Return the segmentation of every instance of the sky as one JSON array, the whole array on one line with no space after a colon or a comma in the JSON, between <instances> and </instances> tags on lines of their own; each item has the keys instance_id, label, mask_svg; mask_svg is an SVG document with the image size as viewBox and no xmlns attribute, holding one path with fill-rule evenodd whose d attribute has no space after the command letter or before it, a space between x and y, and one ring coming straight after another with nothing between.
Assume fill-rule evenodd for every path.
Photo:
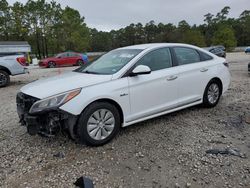
<instances>
[{"instance_id":1,"label":"sky","mask_svg":"<svg viewBox=\"0 0 250 188\"><path fill-rule=\"evenodd\" d=\"M113 29L118 29L126 26L132 23L136 23L140 22L143 24L153 20L157 23L161 22L165 24L170 23L177 25L179 21L186 20L190 25L203 23L204 15L208 13L216 14L223 8L226 6L231 6L229 17L238 17L245 10L250 10L250 5L249 0L54 0L62 5L62 7L68 6L79 11L81 15L85 17L85 21L89 27L104 31L109 31ZM7 0L12 5L17 0ZM28 0L19 0L19 2L26 3Z\"/></svg>"}]
</instances>

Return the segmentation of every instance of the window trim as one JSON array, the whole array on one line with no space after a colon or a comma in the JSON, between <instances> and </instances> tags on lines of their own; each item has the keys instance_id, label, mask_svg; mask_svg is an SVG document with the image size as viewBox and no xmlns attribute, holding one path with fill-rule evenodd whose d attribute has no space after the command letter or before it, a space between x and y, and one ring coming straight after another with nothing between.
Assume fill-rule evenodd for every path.
<instances>
[{"instance_id":1,"label":"window trim","mask_svg":"<svg viewBox=\"0 0 250 188\"><path fill-rule=\"evenodd\" d=\"M162 69L153 71L151 72L159 71L171 68L177 66L177 63L175 57L173 55L171 47L172 48L171 46L164 46L166 47L161 47L155 48L149 51L137 60L127 71L127 72L124 73L120 78L128 77L135 67L137 63L138 62L147 55L152 52L158 50L168 48L170 53L171 59L171 66L167 68Z\"/></svg>"}]
</instances>

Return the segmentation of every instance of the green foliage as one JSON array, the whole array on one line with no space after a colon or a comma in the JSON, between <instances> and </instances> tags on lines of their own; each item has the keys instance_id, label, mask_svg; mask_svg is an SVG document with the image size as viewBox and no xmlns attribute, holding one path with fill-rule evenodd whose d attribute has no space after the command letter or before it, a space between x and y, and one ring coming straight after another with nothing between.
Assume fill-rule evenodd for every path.
<instances>
[{"instance_id":1,"label":"green foliage","mask_svg":"<svg viewBox=\"0 0 250 188\"><path fill-rule=\"evenodd\" d=\"M85 23L84 22L84 17L81 17L78 11L73 9L69 7L66 7L63 11L62 13L61 22L59 26L61 34L61 42L63 50L63 51L67 50L84 51L89 47L89 31Z\"/></svg>"},{"instance_id":2,"label":"green foliage","mask_svg":"<svg viewBox=\"0 0 250 188\"><path fill-rule=\"evenodd\" d=\"M196 45L201 47L219 44L229 48L239 45L246 46L250 46L250 10L245 10L238 19L228 18L230 7L224 7L221 11L214 15L209 13L204 16L204 24L197 26L195 25L191 26L184 20L180 21L177 26L170 23L166 24L162 23L157 24L152 20L144 25L140 23L133 23L123 28L106 32L88 28L85 22L85 18L81 16L78 11L69 7L62 8L60 4L55 1L37 0L28 0L26 4L17 2L10 6L6 0L0 0L0 10L3 14L0 18L0 40L26 40L31 44L33 53L37 54L39 58L60 52L69 50L82 52L87 51L108 51L115 48L137 44L159 42L181 42Z\"/></svg>"},{"instance_id":3,"label":"green foliage","mask_svg":"<svg viewBox=\"0 0 250 188\"><path fill-rule=\"evenodd\" d=\"M187 32L186 30L184 37L184 41L182 42L194 45L201 47L205 47L206 46L204 36L202 34L199 30L188 30Z\"/></svg>"},{"instance_id":4,"label":"green foliage","mask_svg":"<svg viewBox=\"0 0 250 188\"><path fill-rule=\"evenodd\" d=\"M110 33L106 32L99 32L95 29L92 29L91 32L91 40L90 44L91 48L90 47L89 51L97 51L101 52L111 50L112 48L111 49L112 43L112 41Z\"/></svg>"},{"instance_id":5,"label":"green foliage","mask_svg":"<svg viewBox=\"0 0 250 188\"><path fill-rule=\"evenodd\" d=\"M250 11L244 11L240 16L240 17L237 22L234 23L234 28L237 38L238 44L244 46L249 46L250 44Z\"/></svg>"},{"instance_id":6,"label":"green foliage","mask_svg":"<svg viewBox=\"0 0 250 188\"><path fill-rule=\"evenodd\" d=\"M235 47L236 47L237 43L237 41L235 37L233 29L227 26L220 26L216 32L215 33L213 39L213 44L216 45L223 45L227 48L225 49L229 49Z\"/></svg>"},{"instance_id":7,"label":"green foliage","mask_svg":"<svg viewBox=\"0 0 250 188\"><path fill-rule=\"evenodd\" d=\"M11 20L10 9L8 2L5 0L1 0L0 3L0 11L1 11L3 15L0 18L0 39L2 40L6 39L4 40L9 40L9 37L10 35L8 31L11 29L11 26L9 22Z\"/></svg>"},{"instance_id":8,"label":"green foliage","mask_svg":"<svg viewBox=\"0 0 250 188\"><path fill-rule=\"evenodd\" d=\"M84 22L84 17L81 17L78 11L68 7L62 9L60 5L54 1L48 2L44 0L29 0L25 5L19 2L14 3L13 6L9 6L6 0L2 0L0 3L0 10L4 12L4 16L0 18L0 40L27 40L31 44L33 53L37 54L39 58L47 56L52 53L52 54L68 50L80 51L84 51L89 47L89 43L90 39L89 30Z\"/></svg>"}]
</instances>

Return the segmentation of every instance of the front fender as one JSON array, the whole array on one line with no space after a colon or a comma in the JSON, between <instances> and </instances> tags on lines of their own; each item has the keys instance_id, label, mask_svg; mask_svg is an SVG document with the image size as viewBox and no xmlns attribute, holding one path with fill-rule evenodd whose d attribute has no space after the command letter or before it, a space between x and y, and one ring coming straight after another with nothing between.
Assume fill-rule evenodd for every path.
<instances>
[{"instance_id":1,"label":"front fender","mask_svg":"<svg viewBox=\"0 0 250 188\"><path fill-rule=\"evenodd\" d=\"M130 106L129 95L128 82L127 78L120 78L122 79L112 80L112 81L96 85L85 88L83 88L80 94L59 108L74 115L80 115L85 108L90 104L98 100L107 99L114 101L120 106L123 112L124 116L124 118L128 116L130 112Z\"/></svg>"}]
</instances>

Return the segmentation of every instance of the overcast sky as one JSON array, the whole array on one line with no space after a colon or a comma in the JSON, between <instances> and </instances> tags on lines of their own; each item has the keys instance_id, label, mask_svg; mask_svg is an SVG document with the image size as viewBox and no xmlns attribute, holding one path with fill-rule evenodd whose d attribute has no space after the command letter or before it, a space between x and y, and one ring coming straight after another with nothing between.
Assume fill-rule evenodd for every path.
<instances>
[{"instance_id":1,"label":"overcast sky","mask_svg":"<svg viewBox=\"0 0 250 188\"><path fill-rule=\"evenodd\" d=\"M203 22L204 17L203 16L209 12L215 14L220 11L223 7L228 6L232 7L231 8L229 17L238 17L246 9L250 10L250 4L249 0L55 0L59 3L64 7L68 5L72 8L77 9L85 19L86 22L89 27L96 28L99 30L109 31L113 29L118 29L125 26L129 25L131 23L136 23L140 22L144 24L153 19L156 23L162 22L163 23L171 23L176 24L180 21L185 19L191 25L195 24L199 24ZM17 0L6 0L12 5ZM27 0L19 0L19 2L26 3Z\"/></svg>"}]
</instances>

